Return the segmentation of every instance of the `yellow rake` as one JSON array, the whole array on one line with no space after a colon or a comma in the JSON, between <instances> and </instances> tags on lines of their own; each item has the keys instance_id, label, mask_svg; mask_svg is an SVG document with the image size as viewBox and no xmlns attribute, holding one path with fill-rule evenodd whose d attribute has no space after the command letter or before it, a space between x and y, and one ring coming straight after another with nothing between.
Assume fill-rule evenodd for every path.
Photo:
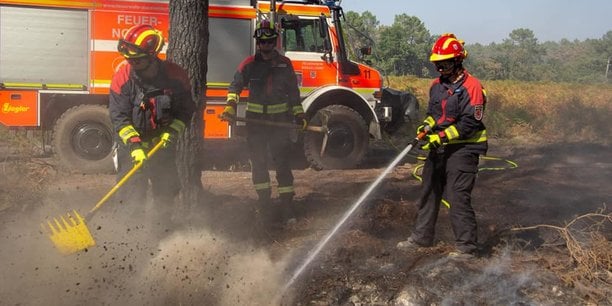
<instances>
[{"instance_id":1,"label":"yellow rake","mask_svg":"<svg viewBox=\"0 0 612 306\"><path fill-rule=\"evenodd\" d=\"M130 178L141 168L143 163L142 162L134 165L111 189L103 198L99 200L96 204L87 214L84 218L75 210L63 216L47 221L47 226L50 231L49 237L55 246L61 253L66 255L75 253L93 246L95 246L95 242L86 224L92 218L94 213ZM165 145L165 141L161 140L147 153L147 157L149 158ZM40 224L45 232L45 224Z\"/></svg>"}]
</instances>

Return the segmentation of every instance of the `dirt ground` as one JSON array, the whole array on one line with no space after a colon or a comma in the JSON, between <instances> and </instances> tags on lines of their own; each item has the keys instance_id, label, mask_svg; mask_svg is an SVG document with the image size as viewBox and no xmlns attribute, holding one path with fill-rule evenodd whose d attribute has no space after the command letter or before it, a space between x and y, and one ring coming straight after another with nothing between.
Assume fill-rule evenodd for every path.
<instances>
[{"instance_id":1,"label":"dirt ground","mask_svg":"<svg viewBox=\"0 0 612 306\"><path fill-rule=\"evenodd\" d=\"M84 214L114 185L114 176L71 174L59 171L51 158L25 157L5 144L0 147L0 221L0 305L520 305L612 305L611 281L612 233L609 204L612 199L612 151L609 145L558 143L537 146L500 143L492 140L489 158L483 160L473 198L479 224L480 257L467 261L451 259L446 255L454 249L447 208L441 209L435 247L403 251L394 246L408 236L413 225L419 182L415 177L420 166L412 155L404 159L362 203L357 201L382 173L398 151L388 147L374 149L362 169L342 171L295 170L298 213L298 221L281 227L263 222L256 211L249 171L203 171L202 181L206 194L204 202L176 208L170 222L156 214L152 203L106 203L87 224L98 245L76 254L61 256L53 246L42 223L74 210ZM563 227L576 218L591 213L597 214L580 220L580 228L570 234L577 240L580 253L570 256L577 246L566 242L558 229L550 228L511 231L515 228L544 224ZM355 208L344 223L339 223L351 208ZM329 241L316 251L327 236Z\"/></svg>"}]
</instances>

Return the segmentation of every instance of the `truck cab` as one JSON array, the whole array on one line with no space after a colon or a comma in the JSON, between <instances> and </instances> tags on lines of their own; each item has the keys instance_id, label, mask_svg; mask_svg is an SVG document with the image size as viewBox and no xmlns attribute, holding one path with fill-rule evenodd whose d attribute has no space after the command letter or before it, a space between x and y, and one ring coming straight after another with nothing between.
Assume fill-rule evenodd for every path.
<instances>
[{"instance_id":1,"label":"truck cab","mask_svg":"<svg viewBox=\"0 0 612 306\"><path fill-rule=\"evenodd\" d=\"M335 1L261 1L253 3L257 14L250 26L249 38L250 54L232 57L241 59L255 52L255 43L251 34L258 19L272 19L281 33L277 49L291 59L297 75L303 106L310 124L315 125L325 124L329 130L328 134L306 133L302 134L299 143L311 167L318 169L348 169L357 167L365 158L371 139L381 139L383 133L395 132L400 125L415 118L418 108L417 100L410 94L383 88L383 79L380 72L366 64L349 60L347 46L343 29L343 10ZM212 17L210 23L211 42L216 41L214 36L223 31L215 28L216 19ZM240 123L229 129L229 138L240 134ZM210 114L217 103L210 93L207 108ZM217 108L220 113L224 104L224 97L220 97ZM207 123L218 126L213 116ZM244 110L239 104L238 114L243 116ZM219 53L237 52L233 50L218 50ZM248 92L240 100L248 100ZM214 84L224 84L225 82L214 82Z\"/></svg>"},{"instance_id":2,"label":"truck cab","mask_svg":"<svg viewBox=\"0 0 612 306\"><path fill-rule=\"evenodd\" d=\"M40 130L43 135L43 146L57 156L61 166L68 170L89 173L112 171L113 132L107 110L110 81L114 72L125 61L116 50L117 41L127 29L136 24L146 23L158 28L168 40L168 0L98 0L80 1L0 0L0 123L6 126ZM243 124L231 125L217 118L224 108L228 86L239 63L257 50L253 34L257 21L266 18L273 20L281 32L277 49L291 59L297 75L303 105L311 125L326 124L329 133L301 133L297 143L314 169L344 169L358 167L367 153L370 140L381 138L384 133L397 131L404 122L414 119L418 105L412 95L383 87L382 74L370 66L349 60L345 38L342 8L334 1L289 1L211 0L209 6L209 39L206 105L202 119L206 122L203 134L210 147L223 146L240 139ZM248 101L248 91L243 91L240 101ZM244 115L244 104L239 104L238 115ZM166 49L159 54L164 59Z\"/></svg>"}]
</instances>

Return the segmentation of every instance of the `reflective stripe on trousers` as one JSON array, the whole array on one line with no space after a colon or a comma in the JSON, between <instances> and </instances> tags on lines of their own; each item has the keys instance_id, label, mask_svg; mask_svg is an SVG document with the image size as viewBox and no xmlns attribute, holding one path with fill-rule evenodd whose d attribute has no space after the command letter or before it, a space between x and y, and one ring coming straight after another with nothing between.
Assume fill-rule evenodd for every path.
<instances>
[{"instance_id":1,"label":"reflective stripe on trousers","mask_svg":"<svg viewBox=\"0 0 612 306\"><path fill-rule=\"evenodd\" d=\"M287 103L274 104L260 104L249 102L247 102L247 104L246 111L255 113L266 114L272 114L285 113L289 111L289 108Z\"/></svg>"},{"instance_id":2,"label":"reflective stripe on trousers","mask_svg":"<svg viewBox=\"0 0 612 306\"><path fill-rule=\"evenodd\" d=\"M252 174L252 181L255 188L261 188L265 184L270 185L269 166L268 161L269 155L271 156L279 188L279 194L282 191L286 193L293 189L293 178L290 162L291 142L289 136L289 130L281 128L259 125L247 125L247 143L249 150Z\"/></svg>"}]
</instances>

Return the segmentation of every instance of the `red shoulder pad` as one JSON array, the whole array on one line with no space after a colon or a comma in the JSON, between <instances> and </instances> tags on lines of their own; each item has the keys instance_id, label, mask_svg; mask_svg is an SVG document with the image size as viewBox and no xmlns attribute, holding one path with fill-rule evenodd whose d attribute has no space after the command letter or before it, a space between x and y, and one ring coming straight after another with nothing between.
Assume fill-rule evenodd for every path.
<instances>
[{"instance_id":1,"label":"red shoulder pad","mask_svg":"<svg viewBox=\"0 0 612 306\"><path fill-rule=\"evenodd\" d=\"M255 57L256 56L252 55L246 58L240 63L238 67L238 71L242 72L244 71L244 67L251 63L255 60Z\"/></svg>"},{"instance_id":2,"label":"red shoulder pad","mask_svg":"<svg viewBox=\"0 0 612 306\"><path fill-rule=\"evenodd\" d=\"M131 66L128 64L124 65L122 65L115 73L113 76L111 83L111 90L117 93L121 93L121 88L129 81L129 77L131 69Z\"/></svg>"},{"instance_id":3,"label":"red shoulder pad","mask_svg":"<svg viewBox=\"0 0 612 306\"><path fill-rule=\"evenodd\" d=\"M470 98L470 105L474 106L479 105L484 105L485 101L483 91L483 87L478 79L466 73L466 79L463 85L465 87Z\"/></svg>"}]
</instances>

